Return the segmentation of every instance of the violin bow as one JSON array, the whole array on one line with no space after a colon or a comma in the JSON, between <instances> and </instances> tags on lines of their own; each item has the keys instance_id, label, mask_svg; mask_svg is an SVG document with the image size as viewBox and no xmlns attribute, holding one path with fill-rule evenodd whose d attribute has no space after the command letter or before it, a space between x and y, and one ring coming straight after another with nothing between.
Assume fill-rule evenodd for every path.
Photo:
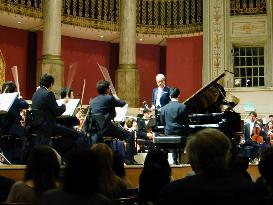
<instances>
[{"instance_id":1,"label":"violin bow","mask_svg":"<svg viewBox=\"0 0 273 205\"><path fill-rule=\"evenodd\" d=\"M20 93L19 81L18 76L18 71L17 66L13 66L11 69L12 73L15 83L16 87L17 87L18 95L19 96L21 96Z\"/></svg>"},{"instance_id":2,"label":"violin bow","mask_svg":"<svg viewBox=\"0 0 273 205\"><path fill-rule=\"evenodd\" d=\"M79 63L75 62L69 66L69 68L67 80L67 85L66 85L67 87L67 91L66 96L68 96L69 92L69 90L71 87L77 68L78 64Z\"/></svg>"},{"instance_id":3,"label":"violin bow","mask_svg":"<svg viewBox=\"0 0 273 205\"><path fill-rule=\"evenodd\" d=\"M86 83L86 79L84 79L83 83L81 96L80 105L80 109L82 109L83 98L84 96L85 89Z\"/></svg>"}]
</instances>

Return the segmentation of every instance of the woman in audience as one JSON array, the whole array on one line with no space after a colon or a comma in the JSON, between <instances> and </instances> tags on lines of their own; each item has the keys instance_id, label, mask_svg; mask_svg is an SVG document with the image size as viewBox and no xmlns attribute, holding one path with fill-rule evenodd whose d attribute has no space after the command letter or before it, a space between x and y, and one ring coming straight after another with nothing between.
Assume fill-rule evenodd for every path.
<instances>
[{"instance_id":1,"label":"woman in audience","mask_svg":"<svg viewBox=\"0 0 273 205\"><path fill-rule=\"evenodd\" d=\"M34 148L28 162L26 166L24 181L19 181L14 184L11 189L7 201L9 203L38 203L43 192L57 187L61 183L59 182L60 166L60 162L58 159L56 151L50 147L45 145L41 145L40 147Z\"/></svg>"},{"instance_id":2,"label":"woman in audience","mask_svg":"<svg viewBox=\"0 0 273 205\"><path fill-rule=\"evenodd\" d=\"M94 152L96 156L99 161L99 166L101 167L101 171L99 176L98 177L100 182L96 191L110 198L111 199L117 199L123 197L127 197L127 190L125 185L123 184L121 179L117 176L113 170L113 152L112 150L107 144L103 143L99 143L92 145L91 150Z\"/></svg>"},{"instance_id":3,"label":"woman in audience","mask_svg":"<svg viewBox=\"0 0 273 205\"><path fill-rule=\"evenodd\" d=\"M117 176L121 179L123 184L125 185L127 190L131 190L135 189L135 188L130 180L127 176L125 171L124 162L123 156L116 150L114 151L113 152L113 170Z\"/></svg>"},{"instance_id":4,"label":"woman in audience","mask_svg":"<svg viewBox=\"0 0 273 205\"><path fill-rule=\"evenodd\" d=\"M158 202L158 196L161 188L165 185L171 182L171 170L167 157L164 152L158 149L153 149L155 150L150 150L146 156L144 163L144 167L140 175L139 180L139 192L138 199L139 197L139 202L143 203L147 203L157 204Z\"/></svg>"},{"instance_id":5,"label":"woman in audience","mask_svg":"<svg viewBox=\"0 0 273 205\"><path fill-rule=\"evenodd\" d=\"M231 157L231 141L224 133L219 130L211 128L206 128L196 133L192 136L188 138L186 146L186 152L188 155L190 164L196 175L186 177L175 181L165 186L161 190L159 200L160 205L190 204L225 204L229 205L234 204L242 204L255 205L260 204L263 200L263 194L256 184L251 181L246 177L242 177L242 175L229 171L229 165Z\"/></svg>"},{"instance_id":6,"label":"woman in audience","mask_svg":"<svg viewBox=\"0 0 273 205\"><path fill-rule=\"evenodd\" d=\"M272 146L265 148L261 153L261 157L258 166L258 168L263 180L265 187L267 188L268 198L269 201L266 203L271 204L273 204L273 146Z\"/></svg>"},{"instance_id":7,"label":"woman in audience","mask_svg":"<svg viewBox=\"0 0 273 205\"><path fill-rule=\"evenodd\" d=\"M98 177L101 171L102 171L100 166L96 157L92 151L79 151L79 152L71 154L67 161L67 165L65 169L64 176L64 185L63 187L47 191L42 198L42 205L93 205L111 205L113 202L102 194L96 193L96 188L100 182Z\"/></svg>"}]
</instances>

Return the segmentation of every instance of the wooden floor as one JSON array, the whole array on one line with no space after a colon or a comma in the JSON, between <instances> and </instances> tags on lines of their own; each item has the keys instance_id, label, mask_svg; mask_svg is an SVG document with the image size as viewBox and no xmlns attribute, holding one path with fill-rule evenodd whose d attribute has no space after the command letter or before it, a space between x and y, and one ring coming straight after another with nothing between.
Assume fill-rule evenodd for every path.
<instances>
[{"instance_id":1,"label":"wooden floor","mask_svg":"<svg viewBox=\"0 0 273 205\"><path fill-rule=\"evenodd\" d=\"M17 181L23 179L24 175L25 165L0 165L0 176L5 176L13 179ZM132 182L135 187L138 187L138 179L143 167L143 165L130 165L126 166L126 171L127 175ZM184 177L189 173L193 171L189 165L178 165L176 166L171 166L172 170L172 175L175 179L179 179ZM249 165L248 171L252 177L254 181L260 176L257 165Z\"/></svg>"}]
</instances>

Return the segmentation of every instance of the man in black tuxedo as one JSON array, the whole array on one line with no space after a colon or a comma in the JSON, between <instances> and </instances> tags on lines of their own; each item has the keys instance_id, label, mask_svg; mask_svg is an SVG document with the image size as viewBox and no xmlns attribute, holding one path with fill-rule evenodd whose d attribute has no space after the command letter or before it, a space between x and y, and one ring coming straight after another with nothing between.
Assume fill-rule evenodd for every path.
<instances>
[{"instance_id":1,"label":"man in black tuxedo","mask_svg":"<svg viewBox=\"0 0 273 205\"><path fill-rule=\"evenodd\" d=\"M66 105L65 105L68 101L68 99L65 99L63 104L59 106L56 101L55 94L51 91L54 84L54 77L45 73L40 80L40 87L37 89L32 98L32 110L38 110L42 112L42 123L36 127L37 133L37 137L35 141L35 146L42 144L50 145L51 137L56 136L61 137L65 140L69 141L73 141L76 146L72 148L77 148L84 149L88 148L88 145L83 134L78 132L75 130L56 123L56 118L60 116L64 113L66 109ZM62 150L58 150L62 156L68 154L71 150L71 143L68 141L69 149L63 150L63 147L67 147L62 145Z\"/></svg>"},{"instance_id":2,"label":"man in black tuxedo","mask_svg":"<svg viewBox=\"0 0 273 205\"><path fill-rule=\"evenodd\" d=\"M164 132L166 136L170 135L174 135L183 136L183 142L181 143L185 144L187 135L188 135L189 124L188 117L186 110L186 105L183 104L178 102L178 99L180 95L180 91L178 88L174 88L170 90L171 101L161 109L160 118L161 123L164 127ZM178 164L177 157L178 159L178 152L177 150L173 150L173 160L174 164Z\"/></svg>"},{"instance_id":3,"label":"man in black tuxedo","mask_svg":"<svg viewBox=\"0 0 273 205\"><path fill-rule=\"evenodd\" d=\"M97 82L96 88L98 92L98 96L93 99L90 103L91 117L101 116L103 118L101 127L99 131L99 136L97 141L103 141L102 137L106 136L110 137L114 137L122 140L126 140L129 144L127 153L126 154L125 160L127 164L135 164L134 157L135 148L134 139L134 133L126 130L122 127L115 124L113 121L116 114L115 107L122 107L127 104L125 101L120 99L116 96L111 95L110 88L110 82L103 80Z\"/></svg>"}]
</instances>

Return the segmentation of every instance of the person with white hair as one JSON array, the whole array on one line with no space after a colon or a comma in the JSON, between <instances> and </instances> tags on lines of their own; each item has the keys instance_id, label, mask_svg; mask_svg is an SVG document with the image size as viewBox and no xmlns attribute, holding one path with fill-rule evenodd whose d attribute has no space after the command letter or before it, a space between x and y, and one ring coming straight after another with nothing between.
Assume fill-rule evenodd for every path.
<instances>
[{"instance_id":1,"label":"person with white hair","mask_svg":"<svg viewBox=\"0 0 273 205\"><path fill-rule=\"evenodd\" d=\"M156 82L158 87L153 89L152 94L152 110L156 109L159 110L170 101L170 88L165 85L165 76L162 74L158 74L156 77Z\"/></svg>"}]
</instances>

